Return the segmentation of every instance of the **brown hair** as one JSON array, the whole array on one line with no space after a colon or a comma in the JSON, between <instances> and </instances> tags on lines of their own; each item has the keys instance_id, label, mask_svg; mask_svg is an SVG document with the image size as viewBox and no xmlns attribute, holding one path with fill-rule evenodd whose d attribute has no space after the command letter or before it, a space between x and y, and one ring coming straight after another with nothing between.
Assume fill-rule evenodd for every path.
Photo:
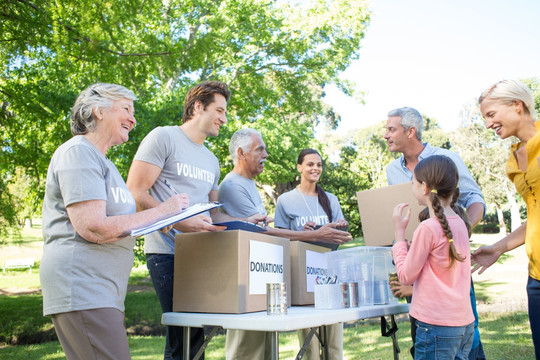
<instances>
[{"instance_id":1,"label":"brown hair","mask_svg":"<svg viewBox=\"0 0 540 360\"><path fill-rule=\"evenodd\" d=\"M215 101L215 94L219 94L223 96L227 102L231 96L227 84L217 81L207 81L199 84L190 89L186 95L184 102L183 123L189 121L193 116L196 101L198 101L202 103L204 110L210 104Z\"/></svg>"},{"instance_id":2,"label":"brown hair","mask_svg":"<svg viewBox=\"0 0 540 360\"><path fill-rule=\"evenodd\" d=\"M329 222L333 221L332 211L329 199L326 193L320 185L316 184L316 189L318 196L318 201L323 209L327 215ZM297 160L297 164L300 165L302 164L306 155L315 154L319 156L322 161L322 158L318 151L313 149L305 149L300 152Z\"/></svg>"},{"instance_id":3,"label":"brown hair","mask_svg":"<svg viewBox=\"0 0 540 360\"><path fill-rule=\"evenodd\" d=\"M470 223L466 214L463 208L456 204L459 197L459 190L458 186L459 175L455 164L449 157L441 155L434 155L420 161L416 166L414 172L416 178L420 183L424 182L432 191L430 194L432 205L436 217L437 217L446 236L450 240L449 248L450 268L454 265L455 261L464 261L465 257L460 255L457 251L454 244L450 239L453 239L452 231L444 214L444 210L439 199L451 199L450 207L463 219L467 227L469 237L470 235ZM429 217L429 213L426 209L419 214L419 220L422 221Z\"/></svg>"}]
</instances>

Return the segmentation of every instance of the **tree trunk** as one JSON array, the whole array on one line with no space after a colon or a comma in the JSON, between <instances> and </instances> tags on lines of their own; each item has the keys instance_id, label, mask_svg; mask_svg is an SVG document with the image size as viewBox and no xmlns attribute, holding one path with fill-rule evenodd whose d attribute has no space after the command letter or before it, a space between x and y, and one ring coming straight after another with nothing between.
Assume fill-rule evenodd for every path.
<instances>
[{"instance_id":1,"label":"tree trunk","mask_svg":"<svg viewBox=\"0 0 540 360\"><path fill-rule=\"evenodd\" d=\"M496 204L496 208L498 221L499 225L499 233L502 233L507 234L508 232L506 228L506 225L504 221L504 217L502 209L498 204Z\"/></svg>"},{"instance_id":2,"label":"tree trunk","mask_svg":"<svg viewBox=\"0 0 540 360\"><path fill-rule=\"evenodd\" d=\"M32 220L30 218L26 218L25 221L25 223L24 228L27 229L31 229L32 227Z\"/></svg>"},{"instance_id":3,"label":"tree trunk","mask_svg":"<svg viewBox=\"0 0 540 360\"><path fill-rule=\"evenodd\" d=\"M516 201L515 196L513 192L507 190L507 196L508 202L510 206L511 216L511 231L513 231L518 228L522 224L520 214L519 207Z\"/></svg>"}]
</instances>

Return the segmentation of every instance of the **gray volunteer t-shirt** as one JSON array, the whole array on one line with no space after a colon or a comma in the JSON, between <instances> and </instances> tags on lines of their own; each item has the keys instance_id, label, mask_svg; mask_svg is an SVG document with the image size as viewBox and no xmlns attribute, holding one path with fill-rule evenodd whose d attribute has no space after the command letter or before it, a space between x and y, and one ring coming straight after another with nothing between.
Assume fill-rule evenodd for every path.
<instances>
[{"instance_id":1,"label":"gray volunteer t-shirt","mask_svg":"<svg viewBox=\"0 0 540 360\"><path fill-rule=\"evenodd\" d=\"M203 145L194 142L177 126L156 127L142 141L133 160L143 161L157 166L162 169L156 181L150 189L150 195L159 201L164 202L174 194L165 184L163 180L167 180L178 193L186 193L189 198L190 205L208 202L210 191L218 189L218 183L220 175L219 160ZM174 254L174 237L179 231L173 229L166 234L157 231L145 236L145 253L168 254Z\"/></svg>"},{"instance_id":2,"label":"gray volunteer t-shirt","mask_svg":"<svg viewBox=\"0 0 540 360\"><path fill-rule=\"evenodd\" d=\"M268 214L267 213L255 183L254 180L248 179L234 172L230 172L225 177L219 186L218 195L219 202L223 204L223 208L227 214L234 217L241 218L246 218L257 213L264 215Z\"/></svg>"},{"instance_id":3,"label":"gray volunteer t-shirt","mask_svg":"<svg viewBox=\"0 0 540 360\"><path fill-rule=\"evenodd\" d=\"M300 231L303 230L304 225L309 221L313 221L318 225L323 225L329 222L328 217L319 202L317 196L302 195L296 188L279 196L277 202L274 223L276 227ZM344 218L339 202L336 196L330 193L326 192L331 205L333 221L345 219ZM338 245L320 242L315 242L312 244L328 247L333 249L337 249Z\"/></svg>"},{"instance_id":4,"label":"gray volunteer t-shirt","mask_svg":"<svg viewBox=\"0 0 540 360\"><path fill-rule=\"evenodd\" d=\"M45 195L43 204L42 227L44 246L40 269L40 277L43 294L43 303L44 315L97 308L112 307L124 311L124 303L129 275L133 264L133 248L136 240L129 236L117 242L104 244L91 243L80 236L73 227L68 217L66 207L79 202L93 200L106 200L106 216L130 214L136 211L135 202L124 181L115 166L89 142L82 136L75 136L57 149L52 157L47 174Z\"/></svg>"}]
</instances>

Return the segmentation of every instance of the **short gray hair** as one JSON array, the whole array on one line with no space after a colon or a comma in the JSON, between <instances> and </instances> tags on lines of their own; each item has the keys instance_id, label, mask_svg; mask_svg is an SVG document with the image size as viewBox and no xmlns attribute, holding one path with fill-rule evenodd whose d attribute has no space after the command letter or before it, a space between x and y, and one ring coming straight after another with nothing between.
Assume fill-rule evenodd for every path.
<instances>
[{"instance_id":1,"label":"short gray hair","mask_svg":"<svg viewBox=\"0 0 540 360\"><path fill-rule=\"evenodd\" d=\"M73 135L83 135L94 131L96 126L96 118L93 111L97 108L101 108L110 109L114 101L126 98L133 101L137 99L134 93L130 90L121 85L102 83L96 83L83 90L77 99L71 111L70 122L71 131Z\"/></svg>"},{"instance_id":2,"label":"short gray hair","mask_svg":"<svg viewBox=\"0 0 540 360\"><path fill-rule=\"evenodd\" d=\"M414 127L416 130L416 135L418 140L422 141L422 134L424 122L422 116L419 111L413 108L409 107L404 107L396 109L390 111L387 116L390 117L397 117L397 116L401 117L400 123L407 131L410 127Z\"/></svg>"},{"instance_id":3,"label":"short gray hair","mask_svg":"<svg viewBox=\"0 0 540 360\"><path fill-rule=\"evenodd\" d=\"M233 165L237 165L238 161L237 152L238 148L242 148L244 153L249 153L253 140L252 135L260 136L262 139L262 136L260 132L254 129L250 128L243 128L245 129L240 129L235 132L231 138L229 148L230 155L233 161Z\"/></svg>"},{"instance_id":4,"label":"short gray hair","mask_svg":"<svg viewBox=\"0 0 540 360\"><path fill-rule=\"evenodd\" d=\"M515 80L503 80L494 84L483 91L478 100L479 105L484 100L488 98L495 100L499 100L508 105L518 100L523 102L526 112L532 116L533 120L537 120L537 116L535 108L535 103L533 95L530 89L526 85L519 81Z\"/></svg>"}]
</instances>

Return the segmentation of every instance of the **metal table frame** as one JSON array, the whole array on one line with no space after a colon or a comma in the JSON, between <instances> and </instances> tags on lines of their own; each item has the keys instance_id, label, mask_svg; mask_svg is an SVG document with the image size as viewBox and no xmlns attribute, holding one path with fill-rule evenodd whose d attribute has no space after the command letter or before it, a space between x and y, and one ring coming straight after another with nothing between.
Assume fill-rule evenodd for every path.
<instances>
[{"instance_id":1,"label":"metal table frame","mask_svg":"<svg viewBox=\"0 0 540 360\"><path fill-rule=\"evenodd\" d=\"M195 360L199 359L209 342L220 328L272 332L272 359L279 360L279 332L310 328L311 330L304 345L295 359L301 359L311 338L316 335L316 330L321 328L319 340L323 348L323 358L327 359L326 325L348 322L371 318L381 317L381 325L382 335L392 338L394 353L394 359L399 359L399 348L397 342L395 320L395 314L409 313L409 304L396 303L383 305L364 306L353 308L326 310L320 310L310 306L295 306L288 309L287 315L268 315L264 312L237 314L197 313L169 312L162 315L162 324L167 325L184 327L184 358L189 360L190 348L189 336L191 327L199 327L208 326L212 327L211 332L206 338L202 347L196 355ZM385 316L390 316L390 326L386 320Z\"/></svg>"}]
</instances>

